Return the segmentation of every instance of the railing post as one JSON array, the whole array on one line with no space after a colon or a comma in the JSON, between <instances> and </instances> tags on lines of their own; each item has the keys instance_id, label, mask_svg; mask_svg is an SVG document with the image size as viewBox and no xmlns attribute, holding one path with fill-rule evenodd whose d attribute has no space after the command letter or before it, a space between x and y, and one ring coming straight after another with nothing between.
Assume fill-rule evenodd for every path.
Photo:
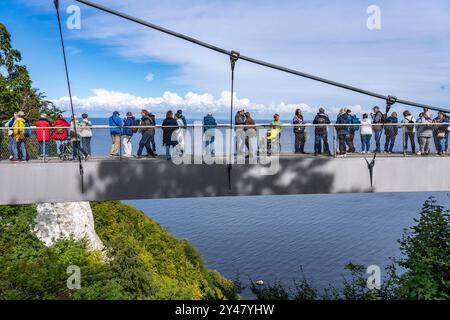
<instances>
[{"instance_id":1,"label":"railing post","mask_svg":"<svg viewBox=\"0 0 450 320\"><path fill-rule=\"evenodd\" d=\"M195 125L194 123L191 127L191 145L192 153L191 151L192 164L196 163L195 162L195 147L194 143L195 139L194 134L195 136L195 131L194 127Z\"/></svg>"},{"instance_id":2,"label":"railing post","mask_svg":"<svg viewBox=\"0 0 450 320\"><path fill-rule=\"evenodd\" d=\"M334 127L332 127L332 131L333 143L333 152L334 158L337 158L336 140L336 131Z\"/></svg>"},{"instance_id":3,"label":"railing post","mask_svg":"<svg viewBox=\"0 0 450 320\"><path fill-rule=\"evenodd\" d=\"M45 164L46 160L46 151L47 153L46 146L46 129L43 129L43 145L42 149L43 153L43 161Z\"/></svg>"}]
</instances>

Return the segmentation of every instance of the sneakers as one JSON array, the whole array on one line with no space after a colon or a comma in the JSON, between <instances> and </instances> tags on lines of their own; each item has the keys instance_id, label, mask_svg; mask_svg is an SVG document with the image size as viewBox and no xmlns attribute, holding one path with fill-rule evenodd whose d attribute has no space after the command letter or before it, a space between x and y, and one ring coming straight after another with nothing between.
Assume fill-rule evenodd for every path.
<instances>
[{"instance_id":1,"label":"sneakers","mask_svg":"<svg viewBox=\"0 0 450 320\"><path fill-rule=\"evenodd\" d=\"M418 155L420 156L422 154L421 151L418 151L417 154Z\"/></svg>"}]
</instances>

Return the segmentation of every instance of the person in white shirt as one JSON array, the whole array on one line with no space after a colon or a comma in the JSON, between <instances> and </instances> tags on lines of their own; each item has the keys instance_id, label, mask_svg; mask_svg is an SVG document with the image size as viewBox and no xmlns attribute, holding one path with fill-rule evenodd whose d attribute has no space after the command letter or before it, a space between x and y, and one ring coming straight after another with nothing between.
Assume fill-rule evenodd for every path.
<instances>
[{"instance_id":1,"label":"person in white shirt","mask_svg":"<svg viewBox=\"0 0 450 320\"><path fill-rule=\"evenodd\" d=\"M373 132L372 127L372 122L367 113L364 113L361 122L361 138L362 152L363 154L368 153L370 153L370 143Z\"/></svg>"}]
</instances>

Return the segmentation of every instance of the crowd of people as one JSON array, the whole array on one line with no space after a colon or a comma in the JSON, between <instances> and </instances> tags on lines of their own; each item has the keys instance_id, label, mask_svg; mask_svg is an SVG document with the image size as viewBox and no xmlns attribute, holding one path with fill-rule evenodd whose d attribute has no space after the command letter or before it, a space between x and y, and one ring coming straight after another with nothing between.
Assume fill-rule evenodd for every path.
<instances>
[{"instance_id":1,"label":"crowd of people","mask_svg":"<svg viewBox=\"0 0 450 320\"><path fill-rule=\"evenodd\" d=\"M356 153L355 138L359 132L361 143L361 153L379 152L392 153L399 133L399 124L402 124L404 139L403 149L419 155L427 155L431 153L431 146L434 142L436 152L440 155L447 154L450 129L450 118L441 111L434 118L429 108L424 108L417 119L407 110L403 112L401 121L397 112L383 114L379 107L373 107L371 114L365 113L360 118L347 108L341 108L333 125L324 108L320 108L312 123L314 127L314 155L332 155L329 140L329 127L334 126L336 131L337 157L344 157L351 153ZM57 153L61 153L66 147L70 147L71 158L75 159L79 156L87 160L91 155L92 124L87 114L83 114L79 120L74 114L68 123L60 113L52 122L44 112L34 124L39 157L46 157L50 156L51 140L55 141ZM150 110L141 110L140 117L135 117L130 111L122 118L118 111L113 112L108 121L112 144L110 154L113 158L117 156L142 158L145 148L147 157L157 157L155 138L156 118ZM258 142L257 125L250 113L242 109L237 112L234 118L235 132L235 154L249 158L256 155L264 148L270 156L275 149L281 152L281 135L283 126L279 114L275 114L263 138ZM29 157L26 141L33 135L30 122L23 112L18 112L1 124L8 130L0 130L0 135L7 131L10 162L27 161ZM167 112L162 124L163 135L162 140L166 152L165 157L170 160L173 152L180 156L185 153L185 133L188 123L181 109L174 114L171 110ZM292 122L294 135L294 153L304 154L308 135L308 125L300 109L296 109ZM210 111L203 119L204 149L206 154L215 156L214 144L218 123ZM132 143L133 135L140 134L137 153L133 156ZM384 150L381 146L381 138L384 132L385 138ZM371 151L372 137L375 143L375 149ZM4 138L0 136L0 142Z\"/></svg>"}]
</instances>

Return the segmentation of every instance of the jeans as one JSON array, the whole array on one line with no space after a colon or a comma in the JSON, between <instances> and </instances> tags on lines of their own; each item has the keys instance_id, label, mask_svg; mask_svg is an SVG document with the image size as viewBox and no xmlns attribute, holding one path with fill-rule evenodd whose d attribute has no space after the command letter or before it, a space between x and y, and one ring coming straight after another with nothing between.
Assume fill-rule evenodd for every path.
<instances>
[{"instance_id":1,"label":"jeans","mask_svg":"<svg viewBox=\"0 0 450 320\"><path fill-rule=\"evenodd\" d=\"M166 145L166 157L169 161L171 158L171 153L170 149L171 145Z\"/></svg>"},{"instance_id":2,"label":"jeans","mask_svg":"<svg viewBox=\"0 0 450 320\"><path fill-rule=\"evenodd\" d=\"M245 154L245 133L244 129L236 129L236 152L238 155L242 155Z\"/></svg>"},{"instance_id":3,"label":"jeans","mask_svg":"<svg viewBox=\"0 0 450 320\"><path fill-rule=\"evenodd\" d=\"M15 138L13 136L9 136L9 150L10 156L13 160L14 159L14 155L17 154L17 144Z\"/></svg>"},{"instance_id":4,"label":"jeans","mask_svg":"<svg viewBox=\"0 0 450 320\"><path fill-rule=\"evenodd\" d=\"M305 131L301 132L295 132L295 153L304 153L304 148L306 140L306 138Z\"/></svg>"},{"instance_id":5,"label":"jeans","mask_svg":"<svg viewBox=\"0 0 450 320\"><path fill-rule=\"evenodd\" d=\"M19 160L18 157L18 153L20 150L21 154L21 159L22 161L26 161L27 159L26 140L27 139L19 139L21 140L17 140L17 146L16 153L14 157L14 160Z\"/></svg>"},{"instance_id":6,"label":"jeans","mask_svg":"<svg viewBox=\"0 0 450 320\"><path fill-rule=\"evenodd\" d=\"M64 140L55 140L57 148L57 154L61 153L60 152L60 146L66 141Z\"/></svg>"},{"instance_id":7,"label":"jeans","mask_svg":"<svg viewBox=\"0 0 450 320\"><path fill-rule=\"evenodd\" d=\"M215 153L214 147L215 137L214 135L209 135L206 131L205 136L205 150L206 154L209 154L214 155Z\"/></svg>"},{"instance_id":8,"label":"jeans","mask_svg":"<svg viewBox=\"0 0 450 320\"><path fill-rule=\"evenodd\" d=\"M386 135L385 148L385 152L392 152L393 150L396 138L396 135L392 134L388 134L390 135Z\"/></svg>"},{"instance_id":9,"label":"jeans","mask_svg":"<svg viewBox=\"0 0 450 320\"><path fill-rule=\"evenodd\" d=\"M48 141L40 141L39 144L39 156L47 156L48 158L49 154L50 142Z\"/></svg>"},{"instance_id":10,"label":"jeans","mask_svg":"<svg viewBox=\"0 0 450 320\"><path fill-rule=\"evenodd\" d=\"M92 155L91 150L91 137L82 137L81 139L81 143L82 147L87 153L88 155Z\"/></svg>"},{"instance_id":11,"label":"jeans","mask_svg":"<svg viewBox=\"0 0 450 320\"><path fill-rule=\"evenodd\" d=\"M442 151L440 143L440 139L438 137L437 133L434 133L433 136L433 138L435 146L436 151L439 153Z\"/></svg>"},{"instance_id":12,"label":"jeans","mask_svg":"<svg viewBox=\"0 0 450 320\"><path fill-rule=\"evenodd\" d=\"M339 154L341 155L345 155L347 151L346 148L346 142L348 138L349 137L345 134L340 134L339 136L338 134L339 148Z\"/></svg>"},{"instance_id":13,"label":"jeans","mask_svg":"<svg viewBox=\"0 0 450 320\"><path fill-rule=\"evenodd\" d=\"M362 151L369 152L370 150L370 143L372 135L361 135L361 139Z\"/></svg>"},{"instance_id":14,"label":"jeans","mask_svg":"<svg viewBox=\"0 0 450 320\"><path fill-rule=\"evenodd\" d=\"M328 153L329 155L330 151L328 141L328 136L326 132L322 133L315 133L315 153L320 154L322 150L321 150L322 142L323 140L323 149L324 153Z\"/></svg>"},{"instance_id":15,"label":"jeans","mask_svg":"<svg viewBox=\"0 0 450 320\"><path fill-rule=\"evenodd\" d=\"M154 154L151 144L152 138L154 142L154 135L150 133L145 131L146 132L143 132L141 139L139 143L139 147L137 153L138 156L141 156L144 148L145 146L148 155L152 155Z\"/></svg>"},{"instance_id":16,"label":"jeans","mask_svg":"<svg viewBox=\"0 0 450 320\"><path fill-rule=\"evenodd\" d=\"M346 141L348 148L348 152L351 153L355 152L356 151L354 145L354 132L350 132L348 136L346 137Z\"/></svg>"},{"instance_id":17,"label":"jeans","mask_svg":"<svg viewBox=\"0 0 450 320\"><path fill-rule=\"evenodd\" d=\"M448 150L448 146L450 131L447 130L445 136L445 152L449 151Z\"/></svg>"},{"instance_id":18,"label":"jeans","mask_svg":"<svg viewBox=\"0 0 450 320\"><path fill-rule=\"evenodd\" d=\"M439 140L439 148L440 146L439 153L447 152L446 151L445 145L446 141L445 136L444 138L437 139Z\"/></svg>"},{"instance_id":19,"label":"jeans","mask_svg":"<svg viewBox=\"0 0 450 320\"><path fill-rule=\"evenodd\" d=\"M410 141L411 145L411 149L413 153L415 153L416 147L415 141L414 137L415 133L411 131L406 131L405 134L405 145L404 147L405 153L408 149L408 140Z\"/></svg>"},{"instance_id":20,"label":"jeans","mask_svg":"<svg viewBox=\"0 0 450 320\"><path fill-rule=\"evenodd\" d=\"M375 138L376 146L376 150L374 151L379 152L381 151L381 146L380 142L382 133L382 130L373 130Z\"/></svg>"}]
</instances>

